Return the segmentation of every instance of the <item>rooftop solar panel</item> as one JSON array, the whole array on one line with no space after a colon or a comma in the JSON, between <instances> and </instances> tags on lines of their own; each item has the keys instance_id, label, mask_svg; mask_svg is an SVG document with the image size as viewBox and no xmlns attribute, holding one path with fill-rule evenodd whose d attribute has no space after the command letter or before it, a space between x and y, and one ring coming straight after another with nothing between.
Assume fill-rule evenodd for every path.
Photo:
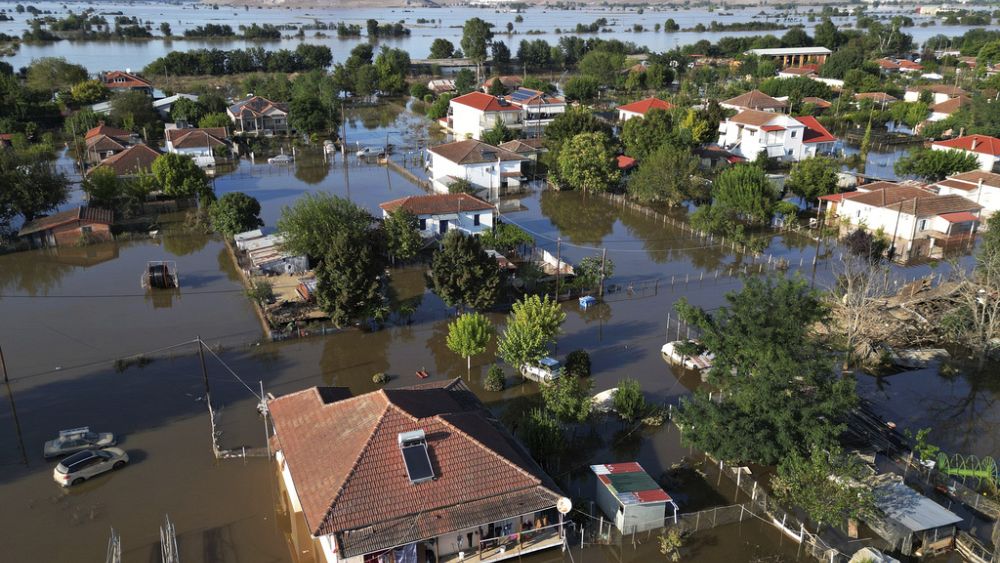
<instances>
[{"instance_id":1,"label":"rooftop solar panel","mask_svg":"<svg viewBox=\"0 0 1000 563\"><path fill-rule=\"evenodd\" d=\"M535 96L536 93L528 90L518 89L511 95L511 99L518 102L527 100Z\"/></svg>"},{"instance_id":2,"label":"rooftop solar panel","mask_svg":"<svg viewBox=\"0 0 1000 563\"><path fill-rule=\"evenodd\" d=\"M401 448L404 461L409 479L414 484L430 480L434 478L434 474L429 457L426 444L424 442L411 445L407 445Z\"/></svg>"}]
</instances>

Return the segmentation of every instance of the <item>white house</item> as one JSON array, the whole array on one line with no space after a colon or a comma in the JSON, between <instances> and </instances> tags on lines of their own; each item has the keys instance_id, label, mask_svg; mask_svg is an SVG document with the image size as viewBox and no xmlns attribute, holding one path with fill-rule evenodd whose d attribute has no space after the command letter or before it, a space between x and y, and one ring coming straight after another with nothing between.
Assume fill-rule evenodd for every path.
<instances>
[{"instance_id":1,"label":"white house","mask_svg":"<svg viewBox=\"0 0 1000 563\"><path fill-rule=\"evenodd\" d=\"M287 105L274 102L260 96L252 96L236 102L227 108L227 113L234 125L234 132L259 135L280 134L286 134L289 130L288 120L289 112Z\"/></svg>"},{"instance_id":2,"label":"white house","mask_svg":"<svg viewBox=\"0 0 1000 563\"><path fill-rule=\"evenodd\" d=\"M968 241L974 235L979 222L980 205L960 195L938 195L929 189L909 183L892 183L883 181L859 187L858 191L820 197L828 210L854 226L881 233L890 240L900 258L934 255L934 249Z\"/></svg>"},{"instance_id":3,"label":"white house","mask_svg":"<svg viewBox=\"0 0 1000 563\"><path fill-rule=\"evenodd\" d=\"M745 110L720 124L719 146L733 154L753 161L762 151L770 158L791 161L798 161L831 151L836 138L812 117L808 116L796 118L784 114L750 110Z\"/></svg>"},{"instance_id":4,"label":"white house","mask_svg":"<svg viewBox=\"0 0 1000 563\"><path fill-rule=\"evenodd\" d=\"M498 120L502 120L507 127L513 129L519 129L523 124L521 108L512 104L502 97L496 97L480 92L473 92L451 99L449 105L449 114L446 118L441 120L443 125L452 130L456 138L462 139L466 138L479 139L482 133L494 127Z\"/></svg>"},{"instance_id":5,"label":"white house","mask_svg":"<svg viewBox=\"0 0 1000 563\"><path fill-rule=\"evenodd\" d=\"M753 110L767 112L784 112L787 108L787 103L770 96L760 91L755 89L730 99L720 102L720 106L724 108L740 111L747 110Z\"/></svg>"},{"instance_id":6,"label":"white house","mask_svg":"<svg viewBox=\"0 0 1000 563\"><path fill-rule=\"evenodd\" d=\"M546 92L521 87L505 97L508 101L522 109L522 136L529 138L536 138L542 136L546 127L557 117L566 111L567 104L564 98L548 95Z\"/></svg>"},{"instance_id":7,"label":"white house","mask_svg":"<svg viewBox=\"0 0 1000 563\"><path fill-rule=\"evenodd\" d=\"M934 185L940 195L958 195L983 206L982 214L983 218L987 218L1000 209L1000 174L976 170L954 175Z\"/></svg>"},{"instance_id":8,"label":"white house","mask_svg":"<svg viewBox=\"0 0 1000 563\"><path fill-rule=\"evenodd\" d=\"M205 128L175 128L168 125L165 131L166 146L167 152L191 156L197 165L204 167L215 166L216 158L220 152L228 152L229 144L228 140L229 136L227 130L221 127Z\"/></svg>"},{"instance_id":9,"label":"white house","mask_svg":"<svg viewBox=\"0 0 1000 563\"><path fill-rule=\"evenodd\" d=\"M521 163L528 159L515 152L501 148L473 139L459 141L429 148L430 160L430 171L433 189L440 193L447 193L451 184L456 180L463 179L482 189L491 190L519 184L522 177Z\"/></svg>"},{"instance_id":10,"label":"white house","mask_svg":"<svg viewBox=\"0 0 1000 563\"><path fill-rule=\"evenodd\" d=\"M458 230L466 234L476 235L494 226L494 206L469 194L436 194L420 196L410 196L380 203L384 218L398 209L404 209L414 215L419 223L419 230L424 237L442 236L450 230Z\"/></svg>"},{"instance_id":11,"label":"white house","mask_svg":"<svg viewBox=\"0 0 1000 563\"><path fill-rule=\"evenodd\" d=\"M650 97L645 99L634 102L617 107L618 115L619 120L623 122L633 118L643 118L650 110L657 109L667 111L672 110L674 106L668 102L655 97Z\"/></svg>"},{"instance_id":12,"label":"white house","mask_svg":"<svg viewBox=\"0 0 1000 563\"><path fill-rule=\"evenodd\" d=\"M931 113L927 120L932 122L944 120L960 109L967 106L971 103L971 99L965 96L958 96L950 99L943 102L932 105L930 109Z\"/></svg>"},{"instance_id":13,"label":"white house","mask_svg":"<svg viewBox=\"0 0 1000 563\"><path fill-rule=\"evenodd\" d=\"M975 134L932 143L931 147L935 150L952 150L974 155L979 162L979 170L990 172L997 170L1000 159L1000 139L984 135Z\"/></svg>"},{"instance_id":14,"label":"white house","mask_svg":"<svg viewBox=\"0 0 1000 563\"><path fill-rule=\"evenodd\" d=\"M927 91L931 92L933 104L939 104L957 96L969 96L968 92L959 87L955 86L940 84L934 84L932 85L921 85L907 88L904 94L904 101L911 102L918 102L922 91Z\"/></svg>"}]
</instances>

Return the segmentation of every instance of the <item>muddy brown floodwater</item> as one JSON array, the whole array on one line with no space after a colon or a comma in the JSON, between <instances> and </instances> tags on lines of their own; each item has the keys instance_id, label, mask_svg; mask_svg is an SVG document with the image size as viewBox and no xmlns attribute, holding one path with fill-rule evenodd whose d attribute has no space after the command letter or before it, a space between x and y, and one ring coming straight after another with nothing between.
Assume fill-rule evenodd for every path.
<instances>
[{"instance_id":1,"label":"muddy brown floodwater","mask_svg":"<svg viewBox=\"0 0 1000 563\"><path fill-rule=\"evenodd\" d=\"M418 306L410 320L393 315L380 331L347 330L316 338L262 344L258 322L220 239L211 237L165 235L161 238L0 256L0 337L11 379L0 402L0 561L100 561L112 527L121 536L126 560L157 560L158 528L167 514L177 527L182 561L290 562L277 502L273 465L264 458L217 461L213 455L203 376L191 339L200 334L227 366L207 355L207 372L222 448L265 447L263 420L255 412L258 388L278 395L316 385L344 385L357 394L375 389L371 374L387 372L394 387L416 384L415 370L426 369L434 379L466 377L465 362L446 349L444 338L452 312L426 288L422 266L392 271L393 300ZM587 311L565 303L567 319L555 353L560 356L580 347L592 353L594 393L614 387L622 377L637 377L650 401L673 405L699 383L698 377L674 372L660 357L660 346L679 329L666 321L673 304L681 298L710 309L724 304L723 294L740 288L740 278L717 274L753 260L593 196L533 190L523 195L504 217L531 232L540 245L574 262L606 248L616 267L605 304ZM910 416L897 418L902 426L935 424L942 443L982 455L997 455L991 424L997 419L996 388L989 378L961 373L946 380L931 371L899 374L883 380L862 379L861 391L882 406ZM393 170L358 161L352 154L326 162L319 152L304 150L291 168L245 162L215 180L217 192L243 190L261 200L265 222L273 226L282 209L304 193L324 191L348 197L375 213L379 202L422 191ZM665 478L676 463L698 463L670 426L630 433L613 420L575 431L573 456L548 469L574 498L593 496L585 473L590 463L638 460L654 477ZM54 464L41 459L41 445L61 429L83 425L118 433L133 465L68 491L50 478ZM770 526L753 519L695 535L684 560L734 563L798 559L797 546ZM391 140L400 159L429 135L419 119L397 107L352 111L348 136L363 143ZM832 277L839 250L834 243L788 232L773 237L765 254L788 260L793 270L822 288ZM537 387L508 373L508 389L497 394L483 390L482 379L493 358L493 349L474 359L469 384L501 420L512 427L524 409L539 402ZM526 561L652 561L660 558L653 535L624 545L532 555ZM709 479L672 492L686 510L731 504L733 487ZM147 260L176 260L182 288L174 294L147 294L138 285ZM146 351L149 363L115 364L115 360ZM926 265L899 271L908 278L936 271Z\"/></svg>"}]
</instances>

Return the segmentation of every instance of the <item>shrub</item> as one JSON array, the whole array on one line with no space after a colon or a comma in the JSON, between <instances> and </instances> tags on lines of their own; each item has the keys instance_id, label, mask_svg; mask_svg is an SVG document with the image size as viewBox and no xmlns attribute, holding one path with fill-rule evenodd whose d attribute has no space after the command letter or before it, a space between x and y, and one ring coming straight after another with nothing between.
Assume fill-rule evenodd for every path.
<instances>
[{"instance_id":1,"label":"shrub","mask_svg":"<svg viewBox=\"0 0 1000 563\"><path fill-rule=\"evenodd\" d=\"M372 377L372 382L378 385L383 385L389 382L389 377L386 373L382 372L376 372Z\"/></svg>"},{"instance_id":2,"label":"shrub","mask_svg":"<svg viewBox=\"0 0 1000 563\"><path fill-rule=\"evenodd\" d=\"M626 378L618 382L617 390L613 393L613 404L615 411L625 419L629 421L635 420L642 413L645 408L645 400L641 390L641 386L637 380L630 378Z\"/></svg>"},{"instance_id":3,"label":"shrub","mask_svg":"<svg viewBox=\"0 0 1000 563\"><path fill-rule=\"evenodd\" d=\"M499 392L504 390L505 386L505 376L501 367L494 363L488 370L484 386L486 390L493 392Z\"/></svg>"},{"instance_id":4,"label":"shrub","mask_svg":"<svg viewBox=\"0 0 1000 563\"><path fill-rule=\"evenodd\" d=\"M579 377L589 377L591 374L591 360L588 352L582 349L570 352L567 356L565 363L565 372L569 375Z\"/></svg>"}]
</instances>

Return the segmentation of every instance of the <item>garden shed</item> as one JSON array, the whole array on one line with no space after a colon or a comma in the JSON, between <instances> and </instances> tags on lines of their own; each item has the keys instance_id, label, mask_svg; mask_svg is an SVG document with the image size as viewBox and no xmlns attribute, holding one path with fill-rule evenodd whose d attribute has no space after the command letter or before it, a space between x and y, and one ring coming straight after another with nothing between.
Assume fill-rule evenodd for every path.
<instances>
[{"instance_id":1,"label":"garden shed","mask_svg":"<svg viewBox=\"0 0 1000 563\"><path fill-rule=\"evenodd\" d=\"M678 507L675 502L637 462L592 465L591 469L597 477L597 502L606 516L614 521L617 528L624 534L629 534L663 527L667 512L667 507L670 506L671 516L676 523Z\"/></svg>"}]
</instances>

